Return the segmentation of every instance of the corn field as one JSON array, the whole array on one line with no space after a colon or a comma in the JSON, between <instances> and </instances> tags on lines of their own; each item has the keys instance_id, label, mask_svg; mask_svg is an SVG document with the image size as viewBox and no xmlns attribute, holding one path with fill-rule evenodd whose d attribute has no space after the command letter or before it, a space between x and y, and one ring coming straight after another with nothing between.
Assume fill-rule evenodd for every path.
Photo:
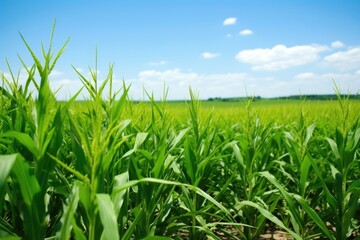
<instances>
[{"instance_id":1,"label":"corn field","mask_svg":"<svg viewBox=\"0 0 360 240\"><path fill-rule=\"evenodd\" d=\"M131 102L128 96L130 86L124 85L113 91L113 67L110 66L106 79L98 79L97 69L92 69L90 78L83 75L74 68L83 84L83 90L91 96L83 102L76 101L80 92L67 101L59 102L50 87L49 75L64 51L66 43L55 53L51 46L38 57L22 36L34 63L30 69L20 58L27 72L26 84L19 84L19 79L8 64L11 78L1 74L0 121L0 237L6 239L170 239L262 239L266 233L283 232L287 239L360 239L360 126L359 121L360 103L339 96L338 100L318 109L305 100L282 108L264 106L260 109L251 98L240 108L220 110L204 108L193 91L189 91L191 99L179 109L166 101L166 89L162 101L156 101L150 93L146 103Z\"/></svg>"}]
</instances>

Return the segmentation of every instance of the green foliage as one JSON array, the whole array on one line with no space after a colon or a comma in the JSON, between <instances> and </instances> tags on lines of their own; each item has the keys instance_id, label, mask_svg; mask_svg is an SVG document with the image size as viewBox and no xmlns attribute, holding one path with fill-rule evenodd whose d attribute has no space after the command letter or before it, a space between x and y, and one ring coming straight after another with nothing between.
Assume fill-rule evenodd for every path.
<instances>
[{"instance_id":1,"label":"green foliage","mask_svg":"<svg viewBox=\"0 0 360 240\"><path fill-rule=\"evenodd\" d=\"M183 103L166 101L168 92L165 88L162 100L156 102L153 95L146 92L149 102L133 103L127 98L130 86L122 85L119 90L113 91L113 65L109 66L108 75L102 80L98 79L97 59L95 69L89 68L91 74L88 78L75 69L84 87L67 102L58 102L50 84L50 74L65 49L67 40L55 56L52 48L53 30L47 52L42 45L42 58L38 57L21 35L33 61L32 68L26 68L24 61L20 59L28 74L25 84L19 84L19 75L14 74L9 64L10 79L1 73L0 106L0 239L170 239L221 239L225 236L231 239L259 239L262 234L279 228L295 239L345 239L359 237L360 177L360 148L359 103L343 96L337 91L339 108L334 112L335 102L314 103L279 100L268 101L248 97L245 102L201 102L190 88L190 101ZM83 102L75 101L80 91L87 91L90 97Z\"/></svg>"}]
</instances>

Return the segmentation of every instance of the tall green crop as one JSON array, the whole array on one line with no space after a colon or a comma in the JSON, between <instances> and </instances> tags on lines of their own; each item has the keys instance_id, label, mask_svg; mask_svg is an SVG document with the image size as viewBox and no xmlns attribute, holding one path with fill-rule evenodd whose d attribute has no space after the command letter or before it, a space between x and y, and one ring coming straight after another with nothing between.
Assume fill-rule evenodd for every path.
<instances>
[{"instance_id":1,"label":"tall green crop","mask_svg":"<svg viewBox=\"0 0 360 240\"><path fill-rule=\"evenodd\" d=\"M54 32L53 28L48 49L41 47L41 58L36 54L21 35L34 63L30 67L20 58L27 75L24 84L7 62L9 74L1 73L0 102L0 238L15 239L253 239L260 239L266 231L274 234L279 229L286 232L289 239L357 239L360 235L359 215L360 205L360 150L359 102L339 96L337 112L332 101L260 100L252 98L242 102L213 102L200 100L190 88L190 102L167 102L168 91L165 87L161 102L144 89L148 101L138 102L129 100L130 85L115 86L113 79L114 68L111 64L104 79L98 79L97 58L95 68L89 68L90 76L86 76L74 68L83 86L69 101L59 102L51 87L51 73L65 49L67 42L55 53L52 46ZM75 100L83 90L88 98L81 101ZM301 111L292 111L300 103Z\"/></svg>"}]
</instances>

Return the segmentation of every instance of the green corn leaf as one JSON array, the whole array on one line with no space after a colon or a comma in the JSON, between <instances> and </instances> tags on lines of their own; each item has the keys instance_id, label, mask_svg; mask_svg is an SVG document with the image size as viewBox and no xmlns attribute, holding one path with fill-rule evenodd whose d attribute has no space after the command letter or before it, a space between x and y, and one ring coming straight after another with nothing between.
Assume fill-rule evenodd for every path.
<instances>
[{"instance_id":1,"label":"green corn leaf","mask_svg":"<svg viewBox=\"0 0 360 240\"><path fill-rule=\"evenodd\" d=\"M359 146L360 142L360 127L356 129L354 134L353 136L353 140L352 149L350 150L354 151Z\"/></svg>"},{"instance_id":2,"label":"green corn leaf","mask_svg":"<svg viewBox=\"0 0 360 240\"><path fill-rule=\"evenodd\" d=\"M39 153L36 145L32 138L28 135L29 134L14 131L10 131L3 134L1 135L4 137L9 137L14 138L17 140L29 150L33 155L33 156L37 158L39 155Z\"/></svg>"},{"instance_id":3,"label":"green corn leaf","mask_svg":"<svg viewBox=\"0 0 360 240\"><path fill-rule=\"evenodd\" d=\"M148 133L138 133L136 136L134 147L134 150L138 149L141 145L146 139L148 135Z\"/></svg>"},{"instance_id":4,"label":"green corn leaf","mask_svg":"<svg viewBox=\"0 0 360 240\"><path fill-rule=\"evenodd\" d=\"M16 160L17 155L15 154L11 154L13 155L0 155L0 189L4 189L3 188L9 175ZM0 196L1 198L4 196Z\"/></svg>"},{"instance_id":5,"label":"green corn leaf","mask_svg":"<svg viewBox=\"0 0 360 240\"><path fill-rule=\"evenodd\" d=\"M48 133L46 136L46 137L45 141L41 147L40 152L39 158L42 158L46 152L51 141L51 140L55 140L53 138L55 131L56 130L60 130L58 129L52 128ZM46 170L48 170L47 168Z\"/></svg>"},{"instance_id":6,"label":"green corn leaf","mask_svg":"<svg viewBox=\"0 0 360 240\"><path fill-rule=\"evenodd\" d=\"M1 236L1 239L4 240L18 240L22 239L22 238L15 236Z\"/></svg>"},{"instance_id":7,"label":"green corn leaf","mask_svg":"<svg viewBox=\"0 0 360 240\"><path fill-rule=\"evenodd\" d=\"M20 239L22 238L18 237L16 233L14 228L2 217L0 217L0 239L3 239L5 237L14 237L16 239Z\"/></svg>"},{"instance_id":8,"label":"green corn leaf","mask_svg":"<svg viewBox=\"0 0 360 240\"><path fill-rule=\"evenodd\" d=\"M147 150L141 149L137 149L137 150L136 152L140 154L149 161L153 160L153 154Z\"/></svg>"},{"instance_id":9,"label":"green corn leaf","mask_svg":"<svg viewBox=\"0 0 360 240\"><path fill-rule=\"evenodd\" d=\"M311 165L311 162L308 156L306 155L302 163L301 162L300 177L300 185L301 193L304 197L304 195L306 192L306 184L309 179L308 176Z\"/></svg>"},{"instance_id":10,"label":"green corn leaf","mask_svg":"<svg viewBox=\"0 0 360 240\"><path fill-rule=\"evenodd\" d=\"M235 141L228 144L233 148L233 150L234 156L236 161L237 161L241 175L241 176L243 179L245 178L246 166L244 163L244 160L242 155L240 151L240 149Z\"/></svg>"},{"instance_id":11,"label":"green corn leaf","mask_svg":"<svg viewBox=\"0 0 360 240\"><path fill-rule=\"evenodd\" d=\"M140 239L143 240L171 240L174 238L159 236L147 236L147 237Z\"/></svg>"},{"instance_id":12,"label":"green corn leaf","mask_svg":"<svg viewBox=\"0 0 360 240\"><path fill-rule=\"evenodd\" d=\"M135 152L135 150L133 149L131 149L125 153L121 158L125 158L129 156Z\"/></svg>"},{"instance_id":13,"label":"green corn leaf","mask_svg":"<svg viewBox=\"0 0 360 240\"><path fill-rule=\"evenodd\" d=\"M58 60L65 50L66 47L69 41L70 41L70 37L69 37L62 46L55 57L53 61L49 67L49 75L55 66ZM50 46L49 49L50 51Z\"/></svg>"},{"instance_id":14,"label":"green corn leaf","mask_svg":"<svg viewBox=\"0 0 360 240\"><path fill-rule=\"evenodd\" d=\"M126 87L125 84L125 82L123 82L123 88L122 86L123 92L123 93L120 98L121 99L117 100L112 108L110 115L111 119L113 119L115 122L122 114L123 110L126 105L125 103L127 98L129 89L131 87Z\"/></svg>"},{"instance_id":15,"label":"green corn leaf","mask_svg":"<svg viewBox=\"0 0 360 240\"><path fill-rule=\"evenodd\" d=\"M128 182L129 182L129 173L127 172L125 172L116 176L115 175L113 186L113 191L111 196L114 207L115 215L118 216L120 212L120 210L122 206L124 201L124 197L127 191L128 190L124 189L119 191L116 189L121 187Z\"/></svg>"},{"instance_id":16,"label":"green corn leaf","mask_svg":"<svg viewBox=\"0 0 360 240\"><path fill-rule=\"evenodd\" d=\"M304 141L304 144L306 147L313 134L313 132L316 126L316 124L311 124L310 126L306 128L306 137Z\"/></svg>"},{"instance_id":17,"label":"green corn leaf","mask_svg":"<svg viewBox=\"0 0 360 240\"><path fill-rule=\"evenodd\" d=\"M83 230L78 227L74 218L72 221L73 230L74 234L76 240L85 240L87 239L83 232Z\"/></svg>"},{"instance_id":18,"label":"green corn leaf","mask_svg":"<svg viewBox=\"0 0 360 240\"><path fill-rule=\"evenodd\" d=\"M73 174L78 178L89 185L90 185L90 181L88 177L73 169L64 163L59 159L49 154L49 157L53 160L59 165L64 168L68 171Z\"/></svg>"},{"instance_id":19,"label":"green corn leaf","mask_svg":"<svg viewBox=\"0 0 360 240\"><path fill-rule=\"evenodd\" d=\"M23 41L31 55L37 67L37 68L40 73L43 72L43 69L41 64L39 60L36 56L35 54L28 43L26 41L22 34L20 34L21 37Z\"/></svg>"},{"instance_id":20,"label":"green corn leaf","mask_svg":"<svg viewBox=\"0 0 360 240\"><path fill-rule=\"evenodd\" d=\"M294 197L300 204L306 212L314 221L316 225L318 225L323 232L327 237L329 239L335 239L326 226L325 221L324 223L318 214L317 214L313 208L311 208L311 207L306 200L301 197L301 196L294 194Z\"/></svg>"},{"instance_id":21,"label":"green corn leaf","mask_svg":"<svg viewBox=\"0 0 360 240\"><path fill-rule=\"evenodd\" d=\"M190 129L191 128L184 128L186 129L182 129L179 133L172 141L170 145L170 147L169 152L174 149L187 133Z\"/></svg>"},{"instance_id":22,"label":"green corn leaf","mask_svg":"<svg viewBox=\"0 0 360 240\"><path fill-rule=\"evenodd\" d=\"M19 206L23 214L24 237L27 239L42 239L44 236L44 221L45 215L44 196L41 196L41 189L39 184L35 176L33 171L25 160L18 154L12 169L12 171L14 174L20 191L23 204Z\"/></svg>"},{"instance_id":23,"label":"green corn leaf","mask_svg":"<svg viewBox=\"0 0 360 240\"><path fill-rule=\"evenodd\" d=\"M77 170L86 175L91 175L90 164L86 156L86 151L85 147L88 148L89 144L85 137L84 137L82 131L81 133L80 126L76 122L72 120L70 114L69 116L70 130L71 130L70 134L71 138L72 146L71 144L72 150L73 150L76 157L76 161L75 165ZM83 141L85 141L86 146L83 145Z\"/></svg>"},{"instance_id":24,"label":"green corn leaf","mask_svg":"<svg viewBox=\"0 0 360 240\"><path fill-rule=\"evenodd\" d=\"M339 151L338 146L334 140L329 138L327 138L327 140L332 150L332 152L334 155L336 159L340 159L340 155Z\"/></svg>"},{"instance_id":25,"label":"green corn leaf","mask_svg":"<svg viewBox=\"0 0 360 240\"><path fill-rule=\"evenodd\" d=\"M120 239L118 226L117 222L117 218L113 203L111 200L110 196L107 194L96 194L98 203L100 217L104 230L103 229L102 239L108 240L115 239Z\"/></svg>"},{"instance_id":26,"label":"green corn leaf","mask_svg":"<svg viewBox=\"0 0 360 240\"><path fill-rule=\"evenodd\" d=\"M64 240L70 239L70 235L72 228L72 224L77 207L79 199L79 186L76 184L74 184L70 195L68 198L67 203L64 207L64 211L61 218L61 227L57 234L57 239Z\"/></svg>"},{"instance_id":27,"label":"green corn leaf","mask_svg":"<svg viewBox=\"0 0 360 240\"><path fill-rule=\"evenodd\" d=\"M340 172L332 165L329 166L331 166L331 170L333 177L335 181L335 183L334 187L336 199L338 200L338 202L342 201L343 197L343 188L342 190L343 185L342 176ZM339 207L341 207L340 205Z\"/></svg>"},{"instance_id":28,"label":"green corn leaf","mask_svg":"<svg viewBox=\"0 0 360 240\"><path fill-rule=\"evenodd\" d=\"M353 182L351 184L347 190L347 194L358 191L360 191L360 179L358 179Z\"/></svg>"},{"instance_id":29,"label":"green corn leaf","mask_svg":"<svg viewBox=\"0 0 360 240\"><path fill-rule=\"evenodd\" d=\"M337 202L335 198L331 193L325 182L323 178L322 173L313 159L309 156L308 156L311 162L311 164L317 175L324 189L325 195L326 198L328 202L334 211L338 210L337 209Z\"/></svg>"},{"instance_id":30,"label":"green corn leaf","mask_svg":"<svg viewBox=\"0 0 360 240\"><path fill-rule=\"evenodd\" d=\"M359 128L354 131L356 132L351 133L348 137L344 151L345 151L344 162L344 168L347 170L351 164L356 161L356 151L358 151L360 143L360 128Z\"/></svg>"},{"instance_id":31,"label":"green corn leaf","mask_svg":"<svg viewBox=\"0 0 360 240\"><path fill-rule=\"evenodd\" d=\"M105 88L112 77L113 72L113 68L111 65L108 71L108 74L104 80L101 84L98 90L98 94L102 96L104 89Z\"/></svg>"},{"instance_id":32,"label":"green corn leaf","mask_svg":"<svg viewBox=\"0 0 360 240\"><path fill-rule=\"evenodd\" d=\"M159 154L156 160L155 165L152 171L155 178L161 178L162 169L164 169L164 163L166 159L166 155L165 157L167 145L165 144L161 144L158 149Z\"/></svg>"},{"instance_id":33,"label":"green corn leaf","mask_svg":"<svg viewBox=\"0 0 360 240\"><path fill-rule=\"evenodd\" d=\"M302 240L302 237L285 226L285 224L270 212L262 207L259 204L249 201L244 200L246 201L242 201L239 203L241 207L241 205L245 205L250 206L255 208L266 218L280 227L285 230L292 236L297 240Z\"/></svg>"},{"instance_id":34,"label":"green corn leaf","mask_svg":"<svg viewBox=\"0 0 360 240\"><path fill-rule=\"evenodd\" d=\"M72 67L74 70L78 75L83 84L83 85L88 91L88 92L90 95L92 99L96 99L95 90L95 89L89 80L87 80L85 76L76 68L73 65Z\"/></svg>"},{"instance_id":35,"label":"green corn leaf","mask_svg":"<svg viewBox=\"0 0 360 240\"><path fill-rule=\"evenodd\" d=\"M127 189L138 184L142 182L146 182L162 184L178 186L184 187L185 189L189 189L195 192L199 195L203 197L207 200L213 204L226 214L230 216L231 215L229 211L222 204L217 201L212 197L201 189L200 188L193 185L172 181L160 179L150 178L143 178L139 180L133 180L123 184L121 187L117 187L115 192L114 188L113 193L115 194L120 191Z\"/></svg>"},{"instance_id":36,"label":"green corn leaf","mask_svg":"<svg viewBox=\"0 0 360 240\"><path fill-rule=\"evenodd\" d=\"M128 240L132 239L131 237L133 233L134 232L137 225L141 218L141 214L137 214L135 218L132 222L132 223L126 231L124 235L122 236L122 240Z\"/></svg>"},{"instance_id":37,"label":"green corn leaf","mask_svg":"<svg viewBox=\"0 0 360 240\"><path fill-rule=\"evenodd\" d=\"M94 213L93 212L91 200L91 194L90 187L86 184L82 182L78 181L76 183L79 187L79 199L81 203L85 210L86 216L89 220Z\"/></svg>"},{"instance_id":38,"label":"green corn leaf","mask_svg":"<svg viewBox=\"0 0 360 240\"><path fill-rule=\"evenodd\" d=\"M0 155L0 206L1 206L4 206L6 190L7 187L6 183L9 176L11 172L13 166L16 160L17 155L15 154L11 154L13 155ZM6 225L3 226L1 223L0 221L0 235L1 237L1 232L3 227L6 229ZM3 211L2 207L0 209L0 216L2 216ZM0 218L1 222L2 218Z\"/></svg>"},{"instance_id":39,"label":"green corn leaf","mask_svg":"<svg viewBox=\"0 0 360 240\"><path fill-rule=\"evenodd\" d=\"M192 149L188 139L186 139L185 142L185 160L184 165L186 172L186 173L189 177L192 184L194 184L196 180L197 162L195 155Z\"/></svg>"},{"instance_id":40,"label":"green corn leaf","mask_svg":"<svg viewBox=\"0 0 360 240\"><path fill-rule=\"evenodd\" d=\"M276 179L273 175L268 172L260 172L259 174L267 179L271 183L280 190L280 191L284 197L284 198L288 204L289 209L293 215L296 220L296 221L301 227L305 225L304 224L303 221L299 214L299 212L292 197L290 193L288 193L285 189Z\"/></svg>"},{"instance_id":41,"label":"green corn leaf","mask_svg":"<svg viewBox=\"0 0 360 240\"><path fill-rule=\"evenodd\" d=\"M356 190L358 191L352 193L349 198L345 213L344 214L343 218L342 227L343 230L342 235L343 239L347 238L351 235L353 230L351 226L353 219L354 221L354 216L356 219L356 211L358 211L360 207L360 189Z\"/></svg>"}]
</instances>

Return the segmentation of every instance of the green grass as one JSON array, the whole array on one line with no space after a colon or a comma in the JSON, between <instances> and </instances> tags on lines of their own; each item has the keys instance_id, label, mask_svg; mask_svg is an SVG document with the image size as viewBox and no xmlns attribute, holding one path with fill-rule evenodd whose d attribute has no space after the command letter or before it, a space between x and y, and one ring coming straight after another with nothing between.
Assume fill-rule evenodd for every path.
<instances>
[{"instance_id":1,"label":"green grass","mask_svg":"<svg viewBox=\"0 0 360 240\"><path fill-rule=\"evenodd\" d=\"M114 90L112 84L113 67L109 66L109 75L104 79L99 79L94 68L89 79L77 72L90 98L80 102L75 101L77 95L65 102L58 102L49 85L49 76L66 44L54 55L51 38L49 50L43 49L41 57L37 56L23 39L34 61L33 67L28 70L28 78L25 85L20 85L15 74L9 79L1 74L2 84L0 101L0 237L10 239L221 239L257 239L267 231L283 230L295 239L350 239L359 237L360 191L360 126L359 122L360 102L343 97L335 90L339 97L336 101L263 100L236 102L200 102L193 92L189 91L190 100L185 102L157 101L149 94L147 102L134 103L128 99L129 86L124 85ZM36 97L28 90L34 85ZM104 100L104 90L109 97Z\"/></svg>"}]
</instances>

